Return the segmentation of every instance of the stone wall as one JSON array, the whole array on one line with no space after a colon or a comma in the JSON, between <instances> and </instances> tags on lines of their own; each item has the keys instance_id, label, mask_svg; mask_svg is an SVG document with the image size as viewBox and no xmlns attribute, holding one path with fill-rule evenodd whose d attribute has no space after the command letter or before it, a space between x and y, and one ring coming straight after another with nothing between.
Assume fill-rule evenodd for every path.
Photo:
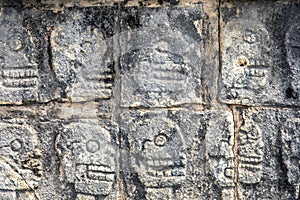
<instances>
[{"instance_id":1,"label":"stone wall","mask_svg":"<svg viewBox=\"0 0 300 200\"><path fill-rule=\"evenodd\" d=\"M263 199L300 199L300 86L300 0L266 1L222 0L146 0L27 0L19 1L1 0L0 6L0 199L36 200L69 199L79 200L148 199L222 199L226 200Z\"/></svg>"}]
</instances>

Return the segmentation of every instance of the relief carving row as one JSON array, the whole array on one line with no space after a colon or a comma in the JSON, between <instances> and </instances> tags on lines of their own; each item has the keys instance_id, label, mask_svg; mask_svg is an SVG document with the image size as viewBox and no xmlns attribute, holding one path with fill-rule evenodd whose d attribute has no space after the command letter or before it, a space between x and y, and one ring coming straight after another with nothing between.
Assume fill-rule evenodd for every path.
<instances>
[{"instance_id":1,"label":"relief carving row","mask_svg":"<svg viewBox=\"0 0 300 200\"><path fill-rule=\"evenodd\" d=\"M136 198L137 188L141 187L146 193L145 199L152 199L152 194L165 190L170 192L170 198L178 198L188 191L182 186L186 184L192 186L193 180L198 178L191 167L194 158L188 153L193 145L193 136L198 134L199 129L207 129L204 120L216 120L203 112L182 109L177 111L160 111L144 112L138 111L121 113L122 122L119 126L109 120L89 119L81 119L59 120L55 122L49 122L52 127L60 127L49 131L53 138L54 142L50 149L55 152L52 156L57 158L59 162L57 179L62 183L71 186L74 190L76 199L96 199L100 198L115 199L119 195L120 187L120 182L124 181L126 189L131 191L132 198ZM3 119L1 125L1 170L0 179L3 180L0 190L4 191L3 198L22 199L33 199L40 198L39 187L45 173L45 159L52 159L42 154L40 145L44 135L38 132L41 121L34 125L31 120L21 119L20 125L16 125L13 120L9 121ZM176 194L172 192L176 188L181 188L182 193ZM214 116L223 112L217 111ZM204 147L204 140L200 145Z\"/></svg>"},{"instance_id":2,"label":"relief carving row","mask_svg":"<svg viewBox=\"0 0 300 200\"><path fill-rule=\"evenodd\" d=\"M181 195L187 195L192 186L198 184L205 176L213 184L221 189L223 199L231 199L237 196L248 198L247 188L259 186L269 179L276 182L283 177L270 176L266 171L270 173L280 170L269 165L278 159L276 154L272 153L277 147L274 142L281 141L282 145L282 159L287 171L287 181L298 191L294 194L299 196L299 175L298 128L299 110L261 109L250 108L241 110L241 115L244 119L243 124L236 130L231 112L225 110L207 111L195 111L187 109L151 111L125 111L121 113L121 123L118 125L110 120L73 118L48 122L53 127L60 127L49 131L54 143L49 148L54 152L53 157L59 160L57 179L62 183L71 186L74 190L77 199L95 199L99 198L112 199L117 198L120 190L125 189L132 198L138 198L142 196L147 199L153 199L154 194L167 194L171 198L181 198ZM47 172L45 159L51 159L43 155L46 151L41 151L41 141L46 140L43 134L39 133L39 127L42 122L32 123L32 119L20 119L8 120L4 117L0 125L1 161L0 179L2 180L0 187L2 198L21 199L35 199L42 195L38 189L42 180ZM202 197L206 193L201 190L193 188L195 193ZM235 189L235 184L239 184L241 189L237 195ZM195 166L201 168L200 173L194 171ZM263 126L267 121L271 121L268 126ZM195 144L198 150L194 152Z\"/></svg>"},{"instance_id":3,"label":"relief carving row","mask_svg":"<svg viewBox=\"0 0 300 200\"><path fill-rule=\"evenodd\" d=\"M53 19L39 22L29 13L6 7L1 10L0 21L0 99L1 109L15 110L7 104L26 104L15 109L36 109L27 117L12 111L6 116L5 111L0 113L0 199L43 199L47 192L40 187L48 184L56 199L117 199L125 196L130 199L217 199L221 197L225 199L271 199L275 196L286 200L291 196L299 197L299 108L275 108L276 105L299 106L299 23L292 18L287 24L280 42L284 45L277 48L274 34L264 18L256 17L259 13L237 11L238 15L227 19L224 14L220 20L220 37L211 28L211 20L201 4L183 10L179 8L169 9L98 7L81 9L75 8L52 14ZM276 55L279 48L284 49L286 60L278 62ZM218 90L219 101L214 100L213 90ZM255 106L267 105L273 107L238 107L240 105ZM275 193L265 193L267 187ZM221 56L220 67L218 63L219 51ZM279 189L281 182L287 188ZM289 192L279 194L283 189ZM37 27L42 26L45 32Z\"/></svg>"},{"instance_id":4,"label":"relief carving row","mask_svg":"<svg viewBox=\"0 0 300 200\"><path fill-rule=\"evenodd\" d=\"M169 107L180 104L191 103L208 103L202 98L204 87L201 83L201 79L205 78L201 72L205 66L205 59L202 52L205 44L204 37L201 33L201 6L197 8L190 9L190 14L195 20L190 22L197 33L191 36L170 22L164 26L153 20L145 18L144 27L121 31L111 30L106 34L102 26L114 26L114 20L99 22L95 25L88 25L89 21L85 20L86 13L82 11L71 11L64 15L64 19L73 15L74 21L70 22L66 21L60 23L54 22L53 28L49 28L49 39L51 68L55 75L57 87L53 92L52 99L45 99L48 101L60 99L73 102L83 102L110 98L117 85L116 75L120 76L121 100L121 107L128 107L138 106L147 107ZM271 79L279 66L273 58L275 43L272 39L269 31L264 24L259 21L252 23L244 23L249 20L241 17L227 22L221 31L222 49L220 100L226 103L240 104L269 105L277 104L298 105L299 100L297 79L299 68L298 49L299 37L298 39L299 23L290 24L285 37L287 64L287 77L283 76L288 82L282 86ZM22 104L27 101L40 102L42 82L41 77L41 70L45 65L41 60L42 37L25 27L24 22L25 16L14 17L16 12L14 9L4 9L1 19L3 32L1 36L2 53L0 58L2 91L1 92L1 104ZM165 17L165 11L156 13L157 17ZM150 27L146 24L157 24L159 28ZM97 14L104 15L106 11L99 10ZM271 96L278 94L277 98L270 101ZM273 91L272 95L267 95L269 90ZM118 39L120 48L116 43ZM231 34L234 30L235 34Z\"/></svg>"}]
</instances>

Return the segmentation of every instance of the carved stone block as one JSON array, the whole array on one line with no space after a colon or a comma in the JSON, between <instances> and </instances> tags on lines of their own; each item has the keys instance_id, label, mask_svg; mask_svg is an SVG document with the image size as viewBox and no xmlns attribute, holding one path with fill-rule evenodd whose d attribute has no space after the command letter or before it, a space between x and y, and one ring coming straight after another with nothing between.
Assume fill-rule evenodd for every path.
<instances>
[{"instance_id":1,"label":"carved stone block","mask_svg":"<svg viewBox=\"0 0 300 200\"><path fill-rule=\"evenodd\" d=\"M38 148L39 142L37 135L37 133L34 128L26 124L16 124L5 122L1 122L0 125L0 181L1 199L35 199L36 194L35 194L34 190L39 186L39 182L42 175L42 164L40 158L40 149Z\"/></svg>"},{"instance_id":2,"label":"carved stone block","mask_svg":"<svg viewBox=\"0 0 300 200\"><path fill-rule=\"evenodd\" d=\"M297 62L297 48L299 41L297 34L299 17L295 17L298 9L296 4L291 3L289 6L280 2L269 2L265 4L254 2L248 4L236 1L230 1L222 4L221 27L221 53L222 57L221 68L222 72L221 79L221 91L219 95L221 101L230 104L257 105L299 105L298 83L297 85L299 68ZM275 12L281 15L280 19L274 17ZM278 10L270 10L270 7L276 7Z\"/></svg>"},{"instance_id":3,"label":"carved stone block","mask_svg":"<svg viewBox=\"0 0 300 200\"><path fill-rule=\"evenodd\" d=\"M299 24L300 15L298 15L298 17L297 15L291 24L290 23L289 29L286 34L285 43L287 54L287 60L290 67L290 83L291 87L290 89L291 97L296 98L294 99L300 98L299 93L300 95L300 49L300 35L299 37L300 29L300 22Z\"/></svg>"},{"instance_id":4,"label":"carved stone block","mask_svg":"<svg viewBox=\"0 0 300 200\"><path fill-rule=\"evenodd\" d=\"M116 140L117 138L117 127L108 121L100 121L91 119L81 120L76 122L70 122L64 126L63 132L59 133L56 142L56 148L61 160L61 172L69 183L75 184L74 185L76 193L80 196L87 194L95 198L98 196L107 196L116 195L117 191L117 183L116 185L118 170L118 153Z\"/></svg>"},{"instance_id":5,"label":"carved stone block","mask_svg":"<svg viewBox=\"0 0 300 200\"><path fill-rule=\"evenodd\" d=\"M134 118L130 119L129 116L123 117L125 123L130 123L128 126L130 132L128 134L128 141L132 150L132 157L133 161L131 162L138 173L142 183L147 187L170 187L182 183L186 177L186 147L184 135L178 124L168 117L166 112L152 113L145 113L145 114L137 112L137 119ZM123 126L126 130L127 126Z\"/></svg>"},{"instance_id":6,"label":"carved stone block","mask_svg":"<svg viewBox=\"0 0 300 200\"><path fill-rule=\"evenodd\" d=\"M213 195L206 190L214 191L212 188L215 183L210 179L209 172L212 172L218 182L217 184L225 188L232 188L233 183L233 178L228 178L224 177L226 168L230 166L233 155L231 151L232 146L227 144L232 143L231 135L233 135L232 124L232 115L230 118L230 113L222 114L223 110L212 112L200 112L181 109L183 110L166 110L146 112L140 111L125 112L121 114L122 121L121 132L123 139L122 145L124 149L123 166L128 166L123 170L128 171L125 177L126 185L131 191L132 198L138 194L142 197L144 191L146 195L144 198L151 199L164 195L168 195L168 199L188 197L189 198L199 198L205 196ZM223 144L226 144L222 148L223 152L217 151L218 144L213 142L213 137L224 138ZM216 129L212 124L219 122L222 124ZM206 178L207 185L198 188ZM210 124L206 123L205 120L211 120ZM224 137L219 131L224 131ZM206 151L210 156L206 157ZM215 116L222 116L220 119ZM195 167L200 170L194 170ZM134 190L132 185L135 185ZM224 141L229 139L231 141Z\"/></svg>"},{"instance_id":7,"label":"carved stone block","mask_svg":"<svg viewBox=\"0 0 300 200\"><path fill-rule=\"evenodd\" d=\"M0 200L35 200L39 199L80 200L111 200L120 199L145 200L192 199L203 200L210 199L235 200L284 199L289 200L300 199L300 68L300 0L259 1L229 0L223 1L197 0L0 0Z\"/></svg>"},{"instance_id":8,"label":"carved stone block","mask_svg":"<svg viewBox=\"0 0 300 200\"><path fill-rule=\"evenodd\" d=\"M65 17L65 21L56 25L51 34L51 40L52 66L58 80L64 87L64 96L61 98L66 98L73 102L79 102L92 101L100 99L107 99L111 97L115 74L114 65L111 64L112 54L110 50L114 46L107 42L111 40L105 40L113 33L114 25L114 8L111 9L91 9L90 12L89 19L86 18L87 13L83 11L69 11L62 17Z\"/></svg>"},{"instance_id":9,"label":"carved stone block","mask_svg":"<svg viewBox=\"0 0 300 200\"><path fill-rule=\"evenodd\" d=\"M121 25L120 50L121 84L121 107L172 107L170 106L190 103L201 103L202 99L200 94L201 86L200 80L201 70L204 64L201 54L201 47L203 47L203 39L200 32L201 30L203 10L201 5L194 8L185 8L185 15L181 14L179 8L173 10L141 8L124 10L121 15L127 16ZM131 19L135 19L137 24L132 24Z\"/></svg>"},{"instance_id":10,"label":"carved stone block","mask_svg":"<svg viewBox=\"0 0 300 200\"><path fill-rule=\"evenodd\" d=\"M297 138L299 135L298 128L299 109L261 108L250 108L246 109L237 109L239 118L236 136L236 157L235 155L238 176L237 178L239 197L247 199L255 199L259 197L264 199L291 198L288 196L299 196L299 154L298 149L299 143ZM272 193L267 193L263 192L268 188L273 191ZM277 185L280 181L280 186Z\"/></svg>"},{"instance_id":11,"label":"carved stone block","mask_svg":"<svg viewBox=\"0 0 300 200\"><path fill-rule=\"evenodd\" d=\"M222 188L222 195L223 199L234 199L234 194L233 189L236 176L236 171L234 155L234 125L232 113L228 111L218 110L210 112L208 120L206 136L206 146L207 160L209 169L216 180L217 184Z\"/></svg>"},{"instance_id":12,"label":"carved stone block","mask_svg":"<svg viewBox=\"0 0 300 200\"><path fill-rule=\"evenodd\" d=\"M6 8L2 10L1 9L0 24L1 33L0 40L0 104L20 104L25 101L38 101L39 79L39 73L38 68L40 64L37 57L38 55L37 38L23 27L23 23L24 17L22 12L20 13L15 8Z\"/></svg>"},{"instance_id":13,"label":"carved stone block","mask_svg":"<svg viewBox=\"0 0 300 200\"><path fill-rule=\"evenodd\" d=\"M287 178L289 183L295 187L296 191L296 196L299 197L300 181L300 170L299 166L300 160L300 127L300 117L299 112L297 118L288 118L282 126L280 132L281 130L282 150L283 161L287 169Z\"/></svg>"}]
</instances>

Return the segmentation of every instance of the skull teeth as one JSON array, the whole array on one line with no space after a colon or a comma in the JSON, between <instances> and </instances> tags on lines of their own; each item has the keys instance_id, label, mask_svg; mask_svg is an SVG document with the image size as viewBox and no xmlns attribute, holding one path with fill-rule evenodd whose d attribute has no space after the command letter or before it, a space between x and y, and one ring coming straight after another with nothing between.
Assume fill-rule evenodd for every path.
<instances>
[{"instance_id":1,"label":"skull teeth","mask_svg":"<svg viewBox=\"0 0 300 200\"><path fill-rule=\"evenodd\" d=\"M267 64L265 60L263 59L249 59L248 67L249 66L266 66Z\"/></svg>"},{"instance_id":2,"label":"skull teeth","mask_svg":"<svg viewBox=\"0 0 300 200\"><path fill-rule=\"evenodd\" d=\"M149 160L147 161L148 167L156 167L161 168L166 167L179 166L183 166L183 161L182 159L178 160L170 159L163 159L157 160L159 159L152 159L154 160Z\"/></svg>"},{"instance_id":3,"label":"skull teeth","mask_svg":"<svg viewBox=\"0 0 300 200\"><path fill-rule=\"evenodd\" d=\"M107 173L113 173L110 167L108 167L101 165L88 165L88 171L100 172Z\"/></svg>"},{"instance_id":4,"label":"skull teeth","mask_svg":"<svg viewBox=\"0 0 300 200\"><path fill-rule=\"evenodd\" d=\"M87 175L89 179L102 181L113 182L115 177L115 172L110 169L112 168L100 165L89 165L87 169Z\"/></svg>"},{"instance_id":5,"label":"skull teeth","mask_svg":"<svg viewBox=\"0 0 300 200\"><path fill-rule=\"evenodd\" d=\"M159 159L147 160L148 168L147 174L150 176L155 177L175 177L184 176L185 174L184 162L182 161L185 159L181 158L176 160L168 158L169 159Z\"/></svg>"},{"instance_id":6,"label":"skull teeth","mask_svg":"<svg viewBox=\"0 0 300 200\"><path fill-rule=\"evenodd\" d=\"M5 78L27 78L38 77L38 71L35 69L5 69L4 71L3 69L2 76Z\"/></svg>"},{"instance_id":7,"label":"skull teeth","mask_svg":"<svg viewBox=\"0 0 300 200\"><path fill-rule=\"evenodd\" d=\"M249 76L256 77L263 77L267 75L267 70L265 69L251 68L253 69L247 69L246 71Z\"/></svg>"},{"instance_id":8,"label":"skull teeth","mask_svg":"<svg viewBox=\"0 0 300 200\"><path fill-rule=\"evenodd\" d=\"M250 163L261 163L262 162L262 158L260 157L246 157L242 156L239 158L241 162Z\"/></svg>"},{"instance_id":9,"label":"skull teeth","mask_svg":"<svg viewBox=\"0 0 300 200\"><path fill-rule=\"evenodd\" d=\"M246 164L240 164L239 168L248 169L246 170L255 171L260 171L261 170L261 166L260 165Z\"/></svg>"},{"instance_id":10,"label":"skull teeth","mask_svg":"<svg viewBox=\"0 0 300 200\"><path fill-rule=\"evenodd\" d=\"M161 171L150 170L146 173L150 176L155 177L170 177L185 176L185 170L182 168L175 168L173 169L169 169Z\"/></svg>"},{"instance_id":11,"label":"skull teeth","mask_svg":"<svg viewBox=\"0 0 300 200\"><path fill-rule=\"evenodd\" d=\"M99 172L88 171L88 178L94 180L102 181L113 182L114 180L114 174L106 174Z\"/></svg>"}]
</instances>

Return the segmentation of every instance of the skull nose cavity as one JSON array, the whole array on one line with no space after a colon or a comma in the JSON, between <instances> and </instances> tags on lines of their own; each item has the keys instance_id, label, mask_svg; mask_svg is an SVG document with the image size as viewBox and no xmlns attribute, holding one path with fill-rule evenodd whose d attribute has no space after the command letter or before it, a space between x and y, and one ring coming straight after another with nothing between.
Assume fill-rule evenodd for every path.
<instances>
[{"instance_id":1,"label":"skull nose cavity","mask_svg":"<svg viewBox=\"0 0 300 200\"><path fill-rule=\"evenodd\" d=\"M237 62L238 66L242 67L246 67L249 63L248 59L244 56L240 56L237 60Z\"/></svg>"}]
</instances>

